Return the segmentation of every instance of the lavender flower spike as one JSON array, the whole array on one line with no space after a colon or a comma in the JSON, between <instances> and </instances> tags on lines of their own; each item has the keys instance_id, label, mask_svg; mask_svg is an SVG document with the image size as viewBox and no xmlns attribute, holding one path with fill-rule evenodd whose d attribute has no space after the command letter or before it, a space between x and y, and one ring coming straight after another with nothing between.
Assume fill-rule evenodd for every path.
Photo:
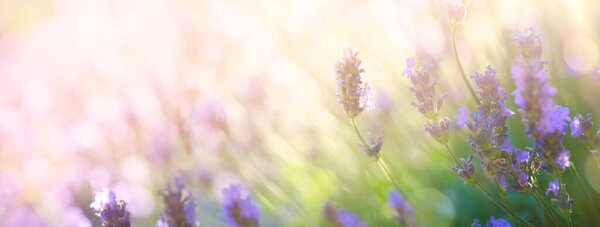
<instances>
[{"instance_id":1,"label":"lavender flower spike","mask_svg":"<svg viewBox=\"0 0 600 227\"><path fill-rule=\"evenodd\" d=\"M511 225L506 220L498 218L499 219L494 218L494 216L491 216L489 221L488 222L485 226L486 227L510 227ZM470 226L475 227L481 227L481 226L478 219L474 219L472 225Z\"/></svg>"},{"instance_id":2,"label":"lavender flower spike","mask_svg":"<svg viewBox=\"0 0 600 227\"><path fill-rule=\"evenodd\" d=\"M447 0L446 3L446 12L448 19L449 24L453 27L455 27L459 26L463 24L466 17L467 11L467 7L470 1L466 0Z\"/></svg>"},{"instance_id":3,"label":"lavender flower spike","mask_svg":"<svg viewBox=\"0 0 600 227\"><path fill-rule=\"evenodd\" d=\"M358 215L352 212L342 208L337 208L332 202L327 202L324 207L324 219L334 226L339 227L366 227L366 224L362 221Z\"/></svg>"},{"instance_id":4,"label":"lavender flower spike","mask_svg":"<svg viewBox=\"0 0 600 227\"><path fill-rule=\"evenodd\" d=\"M398 221L404 226L413 226L413 208L411 204L405 199L399 191L395 189L391 189L388 193L388 204L397 212L398 216Z\"/></svg>"},{"instance_id":5,"label":"lavender flower spike","mask_svg":"<svg viewBox=\"0 0 600 227\"><path fill-rule=\"evenodd\" d=\"M561 211L566 212L570 212L573 201L574 200L569 197L569 195L566 190L566 186L562 183L562 188L559 184L559 181L556 177L553 181L549 182L549 185L546 194L547 196L551 191L554 195L554 198L551 199L551 202L557 205ZM561 195L561 191L564 196L562 198Z\"/></svg>"},{"instance_id":6,"label":"lavender flower spike","mask_svg":"<svg viewBox=\"0 0 600 227\"><path fill-rule=\"evenodd\" d=\"M460 178L464 180L466 184L474 184L476 181L476 176L477 176L472 163L473 157L471 154L467 160L463 159L465 158L459 158L460 162L462 162L462 166L456 166L451 169L458 174Z\"/></svg>"},{"instance_id":7,"label":"lavender flower spike","mask_svg":"<svg viewBox=\"0 0 600 227\"><path fill-rule=\"evenodd\" d=\"M101 218L103 227L131 227L129 213L126 209L126 204L123 200L117 201L116 198L116 194L111 190L107 188L103 188L101 192L96 192L95 199L90 206L95 212L97 216Z\"/></svg>"},{"instance_id":8,"label":"lavender flower spike","mask_svg":"<svg viewBox=\"0 0 600 227\"><path fill-rule=\"evenodd\" d=\"M184 186L179 179L176 179L174 185L167 184L164 190L159 191L159 194L163 196L163 203L165 207L161 214L161 218L156 225L157 227L162 226L187 227L196 226L198 225L195 211L196 205L193 201L189 191L184 190Z\"/></svg>"},{"instance_id":9,"label":"lavender flower spike","mask_svg":"<svg viewBox=\"0 0 600 227\"><path fill-rule=\"evenodd\" d=\"M231 185L223 190L222 191L224 197L222 205L221 215L225 217L225 221L227 225L234 227L251 227L258 226L261 213L260 208L253 202L252 196L248 195L244 199L241 194L241 185Z\"/></svg>"},{"instance_id":10,"label":"lavender flower spike","mask_svg":"<svg viewBox=\"0 0 600 227\"><path fill-rule=\"evenodd\" d=\"M334 64L334 72L337 82L337 95L338 101L343 107L348 117L353 118L365 109L370 111L374 108L373 94L368 83L363 84L361 76L365 69L360 68L361 61L358 57L358 52L354 53L351 49L345 49L343 58Z\"/></svg>"}]
</instances>

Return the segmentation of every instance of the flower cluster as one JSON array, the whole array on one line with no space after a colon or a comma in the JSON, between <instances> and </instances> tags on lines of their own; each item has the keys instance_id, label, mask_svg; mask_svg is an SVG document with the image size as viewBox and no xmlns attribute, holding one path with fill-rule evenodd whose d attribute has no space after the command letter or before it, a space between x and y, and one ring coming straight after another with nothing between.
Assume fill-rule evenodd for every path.
<instances>
[{"instance_id":1,"label":"flower cluster","mask_svg":"<svg viewBox=\"0 0 600 227\"><path fill-rule=\"evenodd\" d=\"M381 148L383 144L385 136L384 132L382 130L376 138L374 138L368 133L370 138L369 143L369 147L365 147L362 143L358 143L362 148L366 155L374 161L378 161L381 156Z\"/></svg>"},{"instance_id":2,"label":"flower cluster","mask_svg":"<svg viewBox=\"0 0 600 227\"><path fill-rule=\"evenodd\" d=\"M388 193L388 204L397 212L398 216L398 221L404 226L414 226L413 213L414 211L412 206L402 195L399 191L395 189L391 189Z\"/></svg>"},{"instance_id":3,"label":"flower cluster","mask_svg":"<svg viewBox=\"0 0 600 227\"><path fill-rule=\"evenodd\" d=\"M366 224L362 221L358 215L352 212L342 208L338 208L333 204L331 202L327 202L324 207L323 213L325 220L334 226L339 227L366 227Z\"/></svg>"},{"instance_id":4,"label":"flower cluster","mask_svg":"<svg viewBox=\"0 0 600 227\"><path fill-rule=\"evenodd\" d=\"M221 215L225 217L227 225L235 227L241 227L258 226L261 213L260 209L254 202L252 196L249 195L244 198L242 197L241 186L239 185L231 185L223 190L222 191L224 197L222 205Z\"/></svg>"},{"instance_id":5,"label":"flower cluster","mask_svg":"<svg viewBox=\"0 0 600 227\"><path fill-rule=\"evenodd\" d=\"M561 142L568 123L564 122L569 120L569 108L555 105L551 97L558 92L548 81L547 71L543 66L548 63L539 59L542 51L542 43L539 37L533 29L534 28L530 28L521 33L517 32L512 38L515 42L520 51L520 57L511 68L512 77L515 81L516 89L513 93L515 97L515 103L520 106L519 112L522 116L522 120L526 127L526 132L535 139L537 150L542 157L542 167L553 175L558 174L553 171L556 169L562 170L570 165L569 158L570 152L562 147Z\"/></svg>"},{"instance_id":6,"label":"flower cluster","mask_svg":"<svg viewBox=\"0 0 600 227\"><path fill-rule=\"evenodd\" d=\"M343 58L334 64L334 71L337 83L337 95L338 101L343 107L348 117L353 118L365 109L371 111L374 107L374 96L368 83L364 83L364 85L360 74L364 72L364 69L360 68L361 61L358 57L358 52L354 53L351 49L345 49Z\"/></svg>"},{"instance_id":7,"label":"flower cluster","mask_svg":"<svg viewBox=\"0 0 600 227\"><path fill-rule=\"evenodd\" d=\"M447 0L446 3L446 12L448 19L449 24L453 27L455 27L459 26L463 24L467 14L467 7L470 1L466 0Z\"/></svg>"},{"instance_id":8,"label":"flower cluster","mask_svg":"<svg viewBox=\"0 0 600 227\"><path fill-rule=\"evenodd\" d=\"M411 81L413 85L409 90L414 93L417 102L410 103L417 108L430 122L426 123L425 130L437 141L442 144L446 144L448 140L448 135L451 130L451 120L446 117L440 116L440 111L443 104L446 93L443 94L436 99L436 91L435 86L439 83L438 79L430 74L431 68L431 64L427 67L417 67L415 70L416 62L414 58L410 58L406 60L407 66L403 72L403 76L406 74Z\"/></svg>"},{"instance_id":9,"label":"flower cluster","mask_svg":"<svg viewBox=\"0 0 600 227\"><path fill-rule=\"evenodd\" d=\"M468 108L464 106L458 109L459 117L456 124L461 127L467 126L471 133L468 138L476 152L476 156L480 159L480 163L486 174L490 178L500 183L504 189L509 188L516 190L533 191L534 189L533 179L530 177L529 152L520 150L512 146L508 138L507 117L515 114L504 106L504 101L507 97L507 92L500 85L500 80L495 77L496 71L489 65L484 73L476 72L471 76L475 81L477 87L475 92L481 104L477 106L478 111L469 114ZM469 179L465 173L458 171L459 175L469 184Z\"/></svg>"},{"instance_id":10,"label":"flower cluster","mask_svg":"<svg viewBox=\"0 0 600 227\"><path fill-rule=\"evenodd\" d=\"M499 219L494 218L494 216L491 216L485 227L509 227L511 226L509 222L503 219L497 218ZM481 224L480 224L478 219L473 219L472 227L481 227Z\"/></svg>"},{"instance_id":11,"label":"flower cluster","mask_svg":"<svg viewBox=\"0 0 600 227\"><path fill-rule=\"evenodd\" d=\"M458 174L460 178L464 180L466 184L472 184L476 182L476 176L477 176L472 163L473 159L473 157L471 154L467 160L463 159L465 158L460 158L459 161L462 162L462 166L460 168L456 165L452 170Z\"/></svg>"},{"instance_id":12,"label":"flower cluster","mask_svg":"<svg viewBox=\"0 0 600 227\"><path fill-rule=\"evenodd\" d=\"M562 188L559 184L559 181L556 177L553 181L549 182L549 185L545 195L548 195L551 191L554 195L556 197L551 199L551 202L557 205L563 212L567 212L571 210L571 206L574 200L570 198L569 195L566 190L566 186L562 183Z\"/></svg>"},{"instance_id":13,"label":"flower cluster","mask_svg":"<svg viewBox=\"0 0 600 227\"><path fill-rule=\"evenodd\" d=\"M91 204L90 207L94 210L96 215L101 218L103 227L127 227L131 226L130 221L130 215L126 208L126 204L123 200L117 201L116 198L116 194L111 190L107 188L103 188L101 192L96 192L95 199Z\"/></svg>"},{"instance_id":14,"label":"flower cluster","mask_svg":"<svg viewBox=\"0 0 600 227\"><path fill-rule=\"evenodd\" d=\"M597 148L600 147L600 129L594 135L593 129L592 114L588 113L585 118L581 114L577 114L570 123L571 136L579 138L590 151L597 162L600 168L600 153Z\"/></svg>"},{"instance_id":15,"label":"flower cluster","mask_svg":"<svg viewBox=\"0 0 600 227\"><path fill-rule=\"evenodd\" d=\"M185 227L196 226L197 224L195 209L197 205L193 202L189 191L184 190L184 186L177 178L173 187L169 184L166 185L164 190L159 191L159 193L163 198L163 203L165 207L163 212L161 212L161 217L157 223L156 227Z\"/></svg>"}]
</instances>

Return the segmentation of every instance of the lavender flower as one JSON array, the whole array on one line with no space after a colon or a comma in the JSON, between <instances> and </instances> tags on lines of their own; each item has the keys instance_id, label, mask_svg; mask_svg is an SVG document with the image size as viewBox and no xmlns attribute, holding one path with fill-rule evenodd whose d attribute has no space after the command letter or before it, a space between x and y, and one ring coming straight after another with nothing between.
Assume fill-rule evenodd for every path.
<instances>
[{"instance_id":1,"label":"lavender flower","mask_svg":"<svg viewBox=\"0 0 600 227\"><path fill-rule=\"evenodd\" d=\"M91 203L90 207L95 211L96 215L102 219L102 227L127 227L131 226L130 221L129 213L126 209L126 203L122 200L117 202L116 198L116 194L111 190L107 188L103 188L101 192L96 193L94 202Z\"/></svg>"},{"instance_id":2,"label":"lavender flower","mask_svg":"<svg viewBox=\"0 0 600 227\"><path fill-rule=\"evenodd\" d=\"M584 119L581 114L577 114L570 123L571 137L577 137L585 144L588 149L592 149L597 148L600 143L596 143L598 132L595 137L593 130L592 114L588 113Z\"/></svg>"},{"instance_id":3,"label":"lavender flower","mask_svg":"<svg viewBox=\"0 0 600 227\"><path fill-rule=\"evenodd\" d=\"M535 139L537 150L542 158L542 167L551 175L557 175L555 169L562 171L565 167L569 166L569 151L563 148L561 144L564 133L567 127L566 121L570 120L569 116L569 109L561 106L554 106L554 102L551 97L557 93L556 89L549 84L547 72L544 66L546 62L539 59L542 49L542 43L539 37L533 29L534 28L530 28L521 33L516 33L512 38L516 43L520 51L521 55L511 69L512 76L515 81L517 89L512 93L515 97L515 103L520 106L519 112L526 127L526 132Z\"/></svg>"},{"instance_id":4,"label":"lavender flower","mask_svg":"<svg viewBox=\"0 0 600 227\"><path fill-rule=\"evenodd\" d=\"M514 34L511 38L516 44L520 52L521 57L525 59L539 59L541 55L542 51L542 42L533 27L529 27L522 32L518 32Z\"/></svg>"},{"instance_id":5,"label":"lavender flower","mask_svg":"<svg viewBox=\"0 0 600 227\"><path fill-rule=\"evenodd\" d=\"M480 163L486 174L490 178L500 182L504 189L509 188L517 190L533 191L533 184L528 172L529 153L515 148L511 144L508 137L507 117L515 114L505 106L504 101L507 97L507 93L504 88L500 87L500 80L495 77L496 71L489 65L484 73L476 72L470 76L475 80L476 87L475 92L481 104L477 107L478 111L471 113L469 118L468 109L464 106L458 109L459 117L456 124L460 127L467 126L471 133L468 138L475 150L475 154L481 159ZM466 183L473 183L474 179L464 172L468 169L464 166L462 170L455 167L456 170Z\"/></svg>"},{"instance_id":6,"label":"lavender flower","mask_svg":"<svg viewBox=\"0 0 600 227\"><path fill-rule=\"evenodd\" d=\"M404 226L413 226L413 208L411 204L405 199L399 191L395 189L388 190L388 204L397 212L398 216L398 221Z\"/></svg>"},{"instance_id":7,"label":"lavender flower","mask_svg":"<svg viewBox=\"0 0 600 227\"><path fill-rule=\"evenodd\" d=\"M461 25L463 24L466 17L467 11L467 7L469 3L469 1L467 0L447 0L446 3L446 12L448 19L449 23L452 27L456 27Z\"/></svg>"},{"instance_id":8,"label":"lavender flower","mask_svg":"<svg viewBox=\"0 0 600 227\"><path fill-rule=\"evenodd\" d=\"M511 226L509 222L503 219L497 219L493 217L495 216L491 216L489 221L488 222L485 226L488 227L509 227ZM481 226L478 219L474 219L472 225L470 226L475 227L481 227Z\"/></svg>"},{"instance_id":9,"label":"lavender flower","mask_svg":"<svg viewBox=\"0 0 600 227\"><path fill-rule=\"evenodd\" d=\"M422 67L419 67L413 70L416 65L415 61L412 57L406 60L407 66L402 75L406 75L411 81L413 85L409 90L415 94L416 102L410 103L417 108L430 122L425 124L425 130L438 142L442 144L446 144L448 140L448 135L451 130L451 120L446 117L440 116L439 113L443 104L443 101L446 95L445 93L440 96L436 99L436 93L435 86L439 83L436 77L430 75L431 65L426 68Z\"/></svg>"},{"instance_id":10,"label":"lavender flower","mask_svg":"<svg viewBox=\"0 0 600 227\"><path fill-rule=\"evenodd\" d=\"M474 167L472 163L473 157L471 154L467 160L463 159L465 158L460 158L459 161L462 162L462 166L460 168L456 164L456 166L451 169L458 174L460 178L464 180L466 184L472 184L476 182L476 172L474 171Z\"/></svg>"},{"instance_id":11,"label":"lavender flower","mask_svg":"<svg viewBox=\"0 0 600 227\"><path fill-rule=\"evenodd\" d=\"M373 94L367 82L364 85L360 74L364 72L364 69L360 68L361 61L358 57L358 52L354 53L351 49L345 49L343 58L334 64L334 72L336 77L338 90L337 93L338 102L342 105L348 117L353 118L365 109L370 111L374 108Z\"/></svg>"},{"instance_id":12,"label":"lavender flower","mask_svg":"<svg viewBox=\"0 0 600 227\"><path fill-rule=\"evenodd\" d=\"M362 143L358 143L362 148L366 155L372 159L374 161L378 161L381 156L381 155L380 151L384 141L385 135L383 131L381 131L378 137L374 139L368 132L370 139L369 143L370 143L368 148L363 145Z\"/></svg>"},{"instance_id":13,"label":"lavender flower","mask_svg":"<svg viewBox=\"0 0 600 227\"><path fill-rule=\"evenodd\" d=\"M435 87L439 82L436 77L430 75L431 65L425 68L423 67L419 67L414 70L412 69L417 65L413 57L406 60L407 66L402 75L407 75L410 79L413 85L409 90L415 94L416 102L410 103L414 106L427 118L431 120L436 119L443 104L443 101L446 95L444 92L436 101L435 99L436 93Z\"/></svg>"},{"instance_id":14,"label":"lavender flower","mask_svg":"<svg viewBox=\"0 0 600 227\"><path fill-rule=\"evenodd\" d=\"M337 208L333 203L327 202L324 207L324 214L325 220L335 226L340 227L366 227L366 224L362 221L358 215L345 209L341 208Z\"/></svg>"},{"instance_id":15,"label":"lavender flower","mask_svg":"<svg viewBox=\"0 0 600 227\"><path fill-rule=\"evenodd\" d=\"M167 184L164 190L159 191L159 194L163 196L163 203L165 207L161 214L161 219L158 221L156 226L185 227L196 226L197 222L195 210L196 204L193 202L189 191L184 190L184 186L179 179L176 179L174 185Z\"/></svg>"},{"instance_id":16,"label":"lavender flower","mask_svg":"<svg viewBox=\"0 0 600 227\"><path fill-rule=\"evenodd\" d=\"M551 202L555 204L564 212L570 212L572 203L573 203L573 199L570 199L569 195L566 190L566 186L564 184L560 185L559 186L559 181L556 177L553 181L549 182L549 185L546 194L547 195L551 192L554 194L555 198L551 199ZM560 195L561 193L565 196Z\"/></svg>"},{"instance_id":17,"label":"lavender flower","mask_svg":"<svg viewBox=\"0 0 600 227\"><path fill-rule=\"evenodd\" d=\"M230 185L229 187L222 190L224 198L222 205L221 215L225 217L225 222L230 226L239 227L258 226L261 213L260 209L254 202L251 195L249 195L244 198L242 198L240 185Z\"/></svg>"}]
</instances>

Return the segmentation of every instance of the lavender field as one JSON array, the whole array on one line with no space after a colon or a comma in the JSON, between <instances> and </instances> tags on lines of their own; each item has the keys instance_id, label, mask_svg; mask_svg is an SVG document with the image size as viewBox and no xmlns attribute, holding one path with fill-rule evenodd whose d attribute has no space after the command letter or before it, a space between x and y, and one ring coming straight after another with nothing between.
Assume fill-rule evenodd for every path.
<instances>
[{"instance_id":1,"label":"lavender field","mask_svg":"<svg viewBox=\"0 0 600 227\"><path fill-rule=\"evenodd\" d=\"M0 227L41 226L81 227L296 226L466 226L493 227L516 226L600 226L600 0L376 0L370 1L348 0L85 0L0 0Z\"/></svg>"}]
</instances>

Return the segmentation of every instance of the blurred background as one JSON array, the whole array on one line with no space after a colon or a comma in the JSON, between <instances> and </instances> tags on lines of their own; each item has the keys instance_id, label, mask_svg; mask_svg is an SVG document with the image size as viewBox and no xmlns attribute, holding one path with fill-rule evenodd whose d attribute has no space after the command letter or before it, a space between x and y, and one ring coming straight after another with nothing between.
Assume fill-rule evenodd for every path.
<instances>
[{"instance_id":1,"label":"blurred background","mask_svg":"<svg viewBox=\"0 0 600 227\"><path fill-rule=\"evenodd\" d=\"M223 218L219 216L222 187L240 182L262 207L261 224L265 226L323 226L322 209L327 200L356 213L371 226L394 226L396 213L386 203L388 190L393 187L358 146L349 121L337 101L333 64L348 46L359 52L366 72L363 77L374 88L376 111L361 113L357 119L362 131L375 133L382 129L387 135L382 151L389 166L419 208L416 219L421 226L469 226L475 217L483 221L493 216L513 221L475 188L464 184L450 168L454 165L443 149L423 129L425 119L410 103L413 99L408 79L401 77L406 58L415 57L420 64L432 64L441 81L440 88L449 94L443 113L454 117L459 106L475 107L451 55L450 36L443 1L341 0L256 1L156 0L26 0L20 1L0 0L0 226L98 226L100 222L89 207L95 191L110 186L128 205L134 226L154 226L163 205L156 191L180 176L191 190L199 204L198 215L203 226L223 226ZM509 36L518 29L534 26L545 44L542 59L549 59L550 82L559 90L555 103L570 107L572 114L592 112L597 123L600 118L600 68L594 68L599 64L600 4L597 0L514 0L492 1L472 0L465 23L458 31L458 49L467 73L484 70L488 64L496 68L504 86L511 93L514 89L509 70L518 53ZM564 142L596 202L600 202L600 172L593 158L578 141L569 137ZM547 225L542 210L531 194L509 191L506 198L519 215L537 225ZM569 192L575 200L573 220L580 225L592 224L581 194L572 178L568 177ZM523 131L519 114L509 118L511 140L519 149L532 144ZM464 130L456 130L451 137L450 146L463 157L473 153ZM517 110L512 97L506 103L511 110Z\"/></svg>"}]
</instances>

